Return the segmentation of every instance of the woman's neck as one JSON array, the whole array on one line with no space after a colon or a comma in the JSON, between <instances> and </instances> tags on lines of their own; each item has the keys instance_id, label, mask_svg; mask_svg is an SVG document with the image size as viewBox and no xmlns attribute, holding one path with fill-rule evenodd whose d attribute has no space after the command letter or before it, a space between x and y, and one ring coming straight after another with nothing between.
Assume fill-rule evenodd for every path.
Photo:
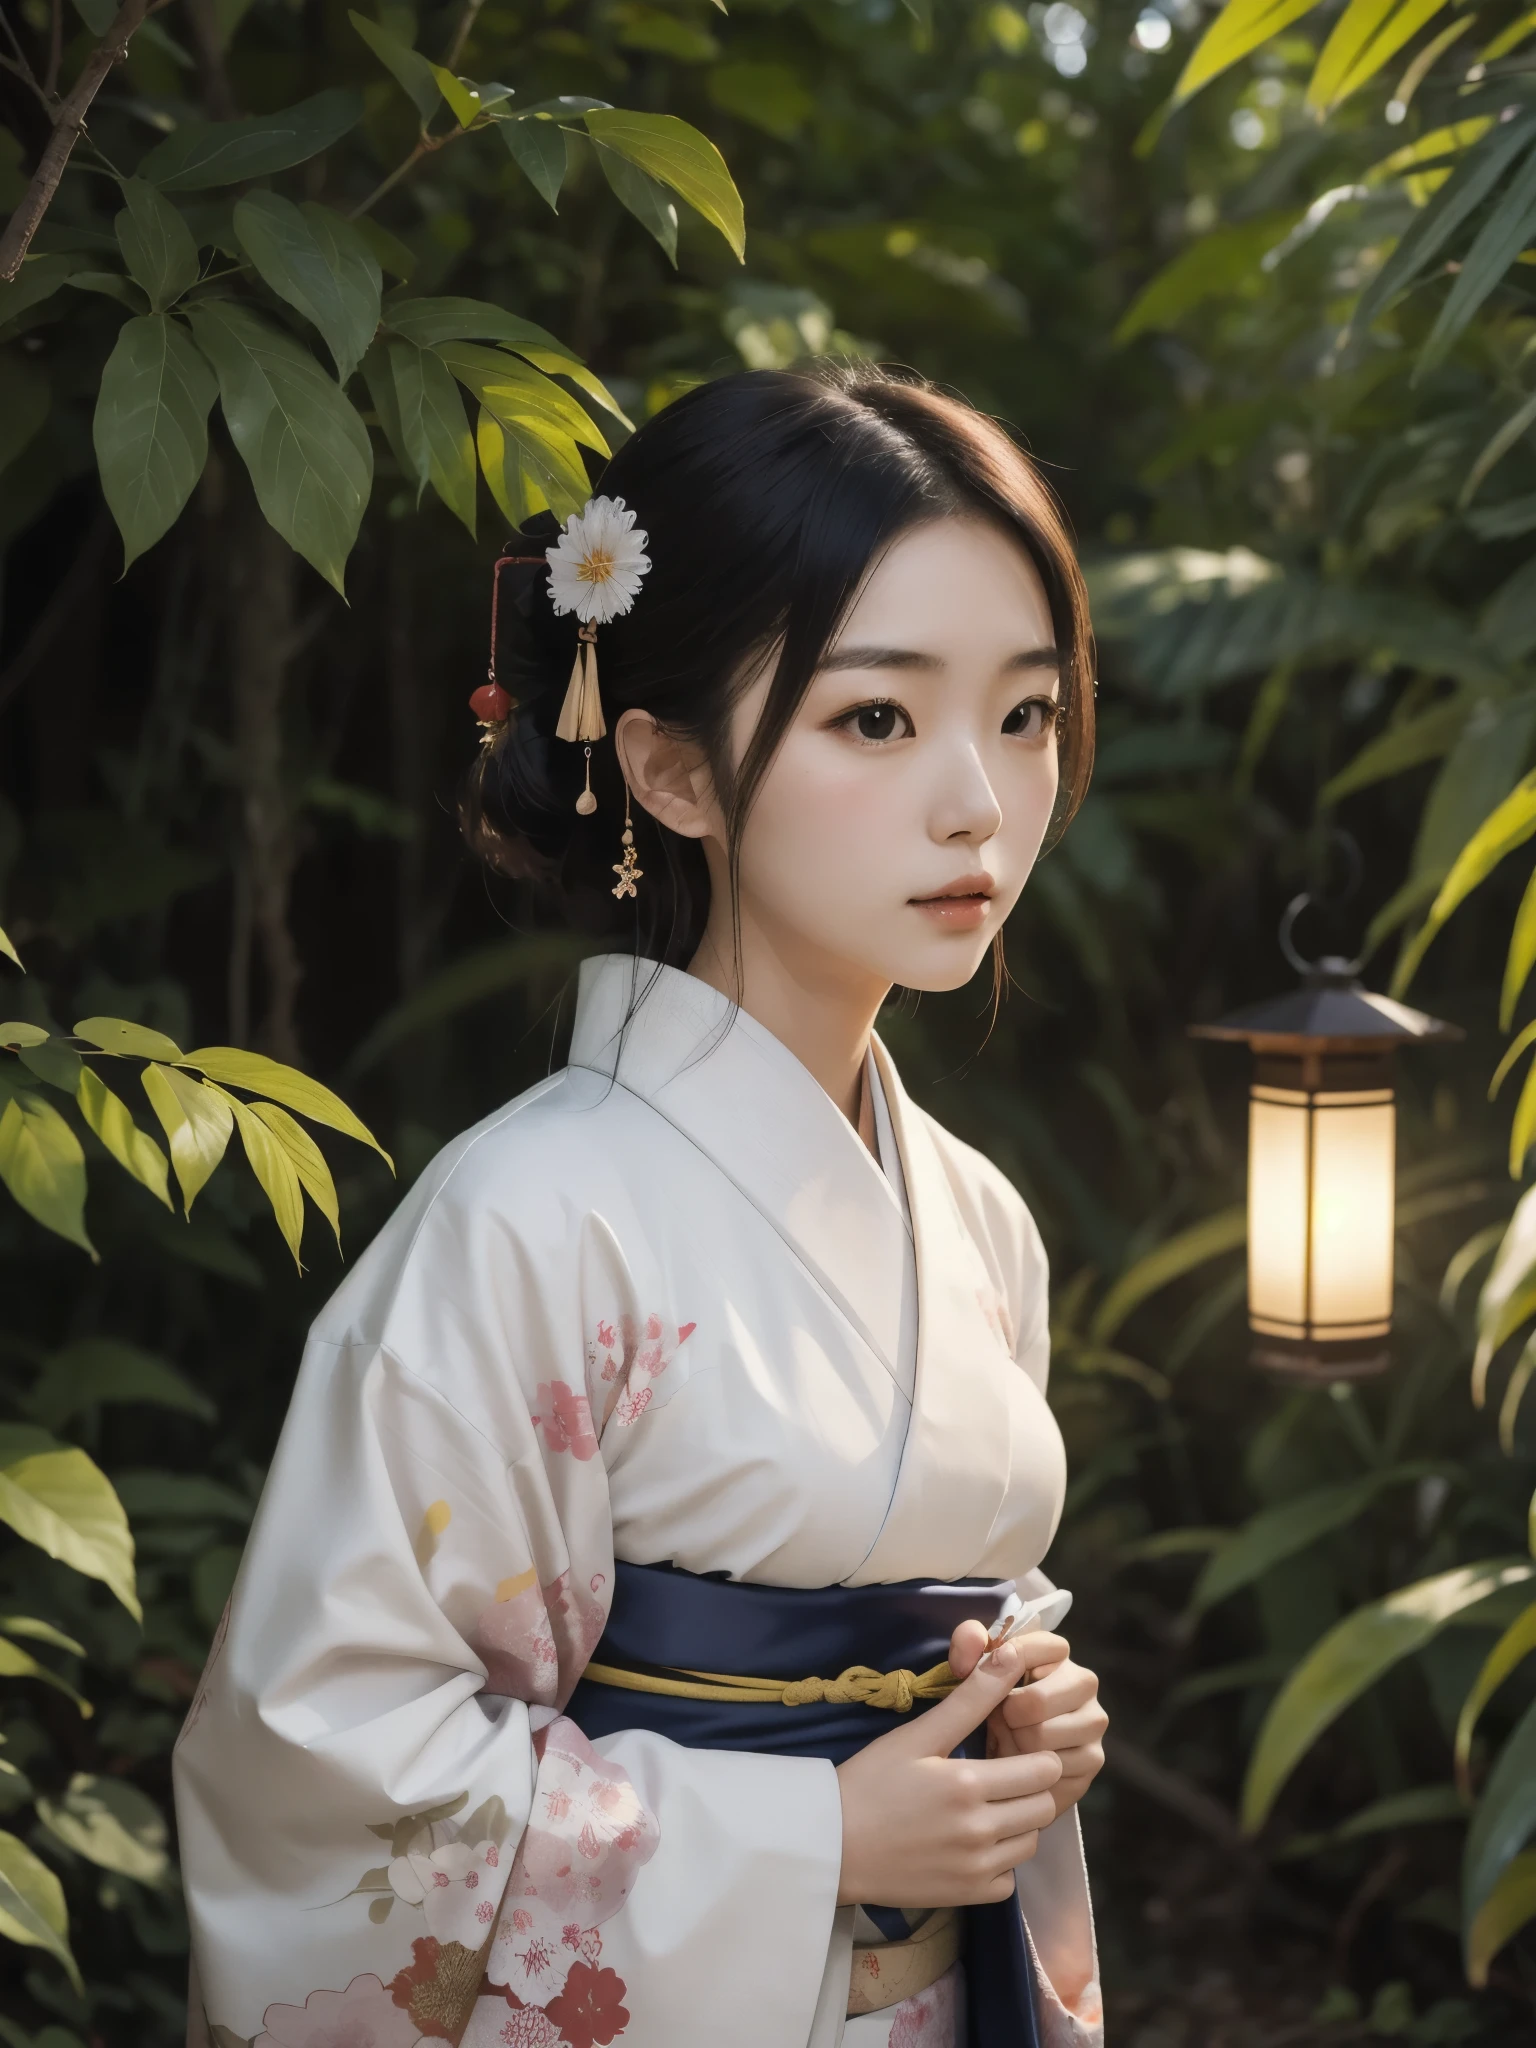
<instances>
[{"instance_id":1,"label":"woman's neck","mask_svg":"<svg viewBox=\"0 0 1536 2048\"><path fill-rule=\"evenodd\" d=\"M686 970L736 1003L796 1055L856 1129L871 1119L861 1115L862 1077L875 1018L889 990L845 963L786 956L782 950L742 934L739 975L733 957L718 945L710 929Z\"/></svg>"}]
</instances>

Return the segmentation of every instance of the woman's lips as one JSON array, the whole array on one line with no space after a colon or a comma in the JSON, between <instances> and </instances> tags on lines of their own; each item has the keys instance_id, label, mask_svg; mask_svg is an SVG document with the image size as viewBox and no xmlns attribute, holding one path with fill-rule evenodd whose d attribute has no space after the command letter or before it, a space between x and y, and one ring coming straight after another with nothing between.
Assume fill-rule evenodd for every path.
<instances>
[{"instance_id":1,"label":"woman's lips","mask_svg":"<svg viewBox=\"0 0 1536 2048\"><path fill-rule=\"evenodd\" d=\"M914 906L947 929L958 931L974 930L986 921L991 905L992 882L990 876L965 877L961 882L944 891L928 897L911 899Z\"/></svg>"}]
</instances>

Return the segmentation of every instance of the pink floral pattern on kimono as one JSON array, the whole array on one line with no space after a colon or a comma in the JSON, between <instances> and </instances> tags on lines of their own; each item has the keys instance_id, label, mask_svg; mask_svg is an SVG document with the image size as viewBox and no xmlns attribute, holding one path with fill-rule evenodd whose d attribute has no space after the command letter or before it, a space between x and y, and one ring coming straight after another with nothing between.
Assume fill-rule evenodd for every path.
<instances>
[{"instance_id":1,"label":"pink floral pattern on kimono","mask_svg":"<svg viewBox=\"0 0 1536 2048\"><path fill-rule=\"evenodd\" d=\"M255 2037L251 2048L417 2048L421 2033L409 2014L399 2007L377 1974L356 1975L343 1991L315 1990L301 2007L279 2004L268 2005L263 2017L263 2031Z\"/></svg>"},{"instance_id":2,"label":"pink floral pattern on kimono","mask_svg":"<svg viewBox=\"0 0 1536 2048\"><path fill-rule=\"evenodd\" d=\"M599 1595L604 1582L601 1574L592 1581L591 1598L572 1582L568 1570L541 1588L532 1569L500 1584L496 1599L480 1612L469 1634L472 1645L487 1667L486 1691L552 1707L575 1683L601 1637L606 1621L606 1605Z\"/></svg>"},{"instance_id":3,"label":"pink floral pattern on kimono","mask_svg":"<svg viewBox=\"0 0 1536 2048\"><path fill-rule=\"evenodd\" d=\"M598 1444L587 1397L563 1381L540 1382L537 1389L538 1409L531 1417L532 1422L543 1430L548 1448L555 1453L568 1451L579 1461L586 1462L596 1453Z\"/></svg>"},{"instance_id":4,"label":"pink floral pattern on kimono","mask_svg":"<svg viewBox=\"0 0 1536 2048\"><path fill-rule=\"evenodd\" d=\"M655 1384L697 1326L695 1322L667 1326L659 1315L651 1312L641 1324L629 1314L597 1323L594 1341L586 1346L589 1375L612 1388L603 1412L619 1427L631 1427L653 1402Z\"/></svg>"},{"instance_id":5,"label":"pink floral pattern on kimono","mask_svg":"<svg viewBox=\"0 0 1536 2048\"><path fill-rule=\"evenodd\" d=\"M904 2000L893 2009L888 2048L958 2048L963 2030L962 1970L958 1964L953 1966L924 1991Z\"/></svg>"},{"instance_id":6,"label":"pink floral pattern on kimono","mask_svg":"<svg viewBox=\"0 0 1536 2048\"><path fill-rule=\"evenodd\" d=\"M533 1809L516 1854L485 1974L490 1985L505 1987L526 2004L542 2003L568 2039L575 2038L564 2018L550 2003L561 1996L599 2014L623 1996L624 1984L612 1971L597 1971L602 1946L597 1927L619 1910L660 1839L657 1825L623 1768L602 1758L574 1723L559 1717L533 1737L540 1762ZM593 2041L614 2038L594 2032Z\"/></svg>"},{"instance_id":7,"label":"pink floral pattern on kimono","mask_svg":"<svg viewBox=\"0 0 1536 2048\"><path fill-rule=\"evenodd\" d=\"M429 1934L442 1944L455 1943L477 1951L489 1938L500 1890L497 1875L502 1853L495 1841L488 1839L472 1844L460 1838L432 1851L410 1851L391 1860L387 1870L392 1891L407 1904L422 1907Z\"/></svg>"}]
</instances>

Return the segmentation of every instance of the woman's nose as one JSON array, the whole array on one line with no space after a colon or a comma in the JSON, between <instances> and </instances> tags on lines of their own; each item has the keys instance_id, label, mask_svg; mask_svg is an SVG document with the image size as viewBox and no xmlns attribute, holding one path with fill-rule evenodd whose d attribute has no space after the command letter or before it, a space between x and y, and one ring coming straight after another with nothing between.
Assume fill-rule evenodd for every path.
<instances>
[{"instance_id":1,"label":"woman's nose","mask_svg":"<svg viewBox=\"0 0 1536 2048\"><path fill-rule=\"evenodd\" d=\"M936 809L935 837L941 840L965 839L980 843L994 837L1002 825L1002 813L998 798L975 745L963 748L950 764Z\"/></svg>"}]
</instances>

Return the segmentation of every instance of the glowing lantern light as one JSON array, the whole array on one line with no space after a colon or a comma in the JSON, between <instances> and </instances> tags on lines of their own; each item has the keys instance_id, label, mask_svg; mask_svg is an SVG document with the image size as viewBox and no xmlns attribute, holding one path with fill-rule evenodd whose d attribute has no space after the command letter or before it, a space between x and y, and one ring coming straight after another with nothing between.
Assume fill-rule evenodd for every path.
<instances>
[{"instance_id":1,"label":"glowing lantern light","mask_svg":"<svg viewBox=\"0 0 1536 2048\"><path fill-rule=\"evenodd\" d=\"M1282 947L1304 974L1301 988L1208 1025L1191 1027L1191 1036L1248 1043L1255 1057L1250 1092L1248 1196L1248 1307L1254 1365L1310 1379L1341 1380L1370 1376L1389 1365L1394 1283L1395 1147L1394 1053L1399 1045L1458 1039L1459 1028L1364 989L1357 978L1359 963L1328 956L1309 966L1289 945L1290 926L1305 899L1297 900L1282 926Z\"/></svg>"}]
</instances>

